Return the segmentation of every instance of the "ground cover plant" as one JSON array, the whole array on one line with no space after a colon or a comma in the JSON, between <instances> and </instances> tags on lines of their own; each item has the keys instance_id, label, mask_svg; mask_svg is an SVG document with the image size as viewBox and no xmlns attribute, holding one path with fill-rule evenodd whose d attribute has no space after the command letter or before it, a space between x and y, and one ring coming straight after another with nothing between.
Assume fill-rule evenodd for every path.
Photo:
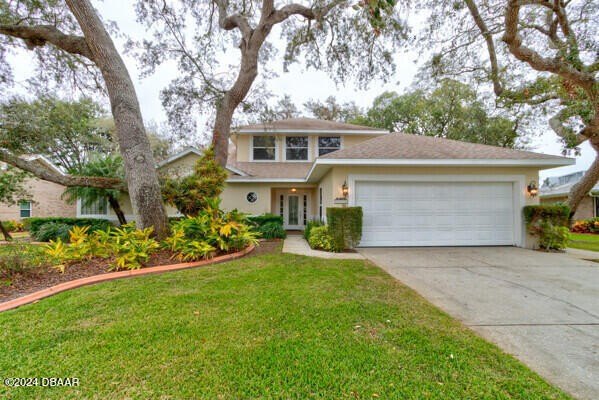
<instances>
[{"instance_id":1,"label":"ground cover plant","mask_svg":"<svg viewBox=\"0 0 599 400\"><path fill-rule=\"evenodd\" d=\"M0 385L0 397L16 399L143 398L177 398L236 399L241 398L400 399L569 399L567 395L549 384L512 357L482 339L373 265L363 260L329 260L276 253L244 258L236 261L179 272L114 281L66 292L0 315L0 371L10 371L11 376L71 376L80 378L81 386L73 388L14 388Z\"/></svg>"}]
</instances>

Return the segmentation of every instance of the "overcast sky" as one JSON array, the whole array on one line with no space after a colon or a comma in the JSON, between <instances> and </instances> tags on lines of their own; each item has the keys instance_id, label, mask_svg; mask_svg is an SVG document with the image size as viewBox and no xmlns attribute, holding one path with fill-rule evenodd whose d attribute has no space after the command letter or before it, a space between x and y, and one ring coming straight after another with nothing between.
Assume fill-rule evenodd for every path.
<instances>
[{"instance_id":1,"label":"overcast sky","mask_svg":"<svg viewBox=\"0 0 599 400\"><path fill-rule=\"evenodd\" d=\"M364 107L369 106L377 95L386 90L401 92L409 87L418 69L417 55L410 53L398 55L397 75L386 84L374 82L367 91L359 91L354 85L336 86L326 73L315 71L306 71L296 65L287 73L283 73L280 67L279 76L268 82L269 91L278 95L288 94L299 108L309 99L323 99L333 94L340 102L353 101L358 105ZM125 61L135 83L144 119L162 123L165 119L165 114L159 99L159 93L177 74L177 67L173 64L160 67L153 76L143 79L139 78L137 62L131 57L125 56ZM96 3L103 18L117 22L121 32L132 37L139 37L144 34L144 29L136 23L133 6L126 6L128 2L121 0L106 0ZM560 155L562 149L557 137L546 124L540 128L544 131L533 139L531 150L551 154ZM586 142L581 148L582 154L576 158L576 165L549 170L541 172L541 179L547 176L563 174L588 168L594 158L594 152ZM27 78L31 59L27 52L19 52L13 59L16 81L23 81ZM117 45L122 51L124 40L115 39ZM282 60L279 56L279 64L282 65Z\"/></svg>"}]
</instances>

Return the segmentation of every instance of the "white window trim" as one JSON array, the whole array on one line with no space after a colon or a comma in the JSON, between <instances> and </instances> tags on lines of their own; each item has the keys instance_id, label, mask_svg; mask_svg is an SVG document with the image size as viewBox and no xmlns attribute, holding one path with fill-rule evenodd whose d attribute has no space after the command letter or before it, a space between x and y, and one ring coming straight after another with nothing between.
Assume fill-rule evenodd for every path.
<instances>
[{"instance_id":1,"label":"white window trim","mask_svg":"<svg viewBox=\"0 0 599 400\"><path fill-rule=\"evenodd\" d=\"M520 247L525 247L525 229L522 217L522 210L526 203L526 196L525 175L455 175L451 174L445 175L408 174L386 175L356 174L350 174L347 181L349 192L349 206L355 206L355 194L356 182L363 181L425 182L511 182L513 186L514 234L514 245Z\"/></svg>"},{"instance_id":2,"label":"white window trim","mask_svg":"<svg viewBox=\"0 0 599 400\"><path fill-rule=\"evenodd\" d=\"M315 157L313 158L317 158L320 157L319 150L320 149L319 144L319 138L322 137L339 137L340 139L340 147L334 151L340 150L344 148L344 137L341 135L319 135L315 137L315 154L314 152Z\"/></svg>"},{"instance_id":3,"label":"white window trim","mask_svg":"<svg viewBox=\"0 0 599 400\"><path fill-rule=\"evenodd\" d=\"M297 134L299 135L290 135L283 137L283 159L284 161L293 163L294 162L311 162L312 158L310 153L311 145L310 147L311 141L311 137L307 135L301 135ZM287 137L306 137L308 141L306 149L307 149L307 159L303 160L288 160L286 154L287 146L286 141Z\"/></svg>"},{"instance_id":4,"label":"white window trim","mask_svg":"<svg viewBox=\"0 0 599 400\"><path fill-rule=\"evenodd\" d=\"M28 218L32 218L33 216L33 201L31 200L28 200L24 201L19 201L18 205L19 207L19 219ZM29 216L27 217L22 217L21 214L21 202L25 202L29 203Z\"/></svg>"},{"instance_id":5,"label":"white window trim","mask_svg":"<svg viewBox=\"0 0 599 400\"><path fill-rule=\"evenodd\" d=\"M257 135L252 135L250 138L250 152L249 156L251 162L278 162L279 160L279 147L280 149L279 141L279 137L277 136L265 134L259 135L261 134L255 134ZM274 137L275 141L275 159L273 160L255 160L253 151L254 149L253 140L254 142L254 137L261 137L264 136L270 136Z\"/></svg>"},{"instance_id":6,"label":"white window trim","mask_svg":"<svg viewBox=\"0 0 599 400\"><path fill-rule=\"evenodd\" d=\"M78 198L77 201L77 217L82 218L86 218L107 219L113 219L117 218L111 214L111 209L108 203L107 204L106 210L106 214L82 214L82 203L80 198ZM127 216L126 216L127 220L132 220ZM115 217L115 218L111 218L111 217Z\"/></svg>"}]
</instances>

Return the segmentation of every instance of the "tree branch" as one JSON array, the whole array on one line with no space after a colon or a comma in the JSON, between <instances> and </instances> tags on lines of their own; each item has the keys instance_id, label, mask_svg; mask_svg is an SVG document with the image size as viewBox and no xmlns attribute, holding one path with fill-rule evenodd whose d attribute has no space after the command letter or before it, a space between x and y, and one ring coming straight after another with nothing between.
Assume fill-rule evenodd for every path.
<instances>
[{"instance_id":1,"label":"tree branch","mask_svg":"<svg viewBox=\"0 0 599 400\"><path fill-rule=\"evenodd\" d=\"M499 74L499 70L496 52L493 37L481 15L474 1L475 0L465 0L471 15L485 40L491 65L491 77L494 87L494 91L497 96L500 96L503 91L503 87L500 81Z\"/></svg>"},{"instance_id":2,"label":"tree branch","mask_svg":"<svg viewBox=\"0 0 599 400\"><path fill-rule=\"evenodd\" d=\"M72 187L76 186L87 187L92 187L106 189L114 189L126 192L128 187L122 180L114 178L94 177L84 176L64 175L53 171L33 161L28 161L20 157L11 154L3 150L0 150L0 160L15 167L28 172L40 179L62 185L66 187Z\"/></svg>"},{"instance_id":3,"label":"tree branch","mask_svg":"<svg viewBox=\"0 0 599 400\"><path fill-rule=\"evenodd\" d=\"M93 61L93 56L86 42L84 37L80 36L66 34L62 32L54 26L50 25L27 26L17 25L0 25L0 34L22 39L30 50L36 47L41 47L49 43L71 54L77 54L87 58Z\"/></svg>"},{"instance_id":4,"label":"tree branch","mask_svg":"<svg viewBox=\"0 0 599 400\"><path fill-rule=\"evenodd\" d=\"M252 33L252 29L246 17L242 16L241 14L229 15L227 10L228 6L228 0L212 0L217 6L219 17L219 25L222 29L227 30L239 29L241 31L242 35L247 42Z\"/></svg>"},{"instance_id":5,"label":"tree branch","mask_svg":"<svg viewBox=\"0 0 599 400\"><path fill-rule=\"evenodd\" d=\"M594 75L578 70L561 59L557 58L552 59L543 57L535 51L527 47L522 45L522 39L518 32L520 3L532 4L547 3L543 1L537 2L527 1L509 0L506 8L505 21L505 32L502 39L507 45L510 52L518 59L525 62L538 71L542 71L551 72L577 83L589 93L593 92L594 80Z\"/></svg>"}]
</instances>

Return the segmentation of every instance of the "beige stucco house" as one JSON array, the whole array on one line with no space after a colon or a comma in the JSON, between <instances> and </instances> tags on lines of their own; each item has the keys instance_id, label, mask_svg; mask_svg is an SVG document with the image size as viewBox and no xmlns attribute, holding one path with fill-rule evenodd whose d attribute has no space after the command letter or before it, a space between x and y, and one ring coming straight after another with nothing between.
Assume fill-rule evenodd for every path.
<instances>
[{"instance_id":1,"label":"beige stucco house","mask_svg":"<svg viewBox=\"0 0 599 400\"><path fill-rule=\"evenodd\" d=\"M224 209L237 209L252 214L273 213L283 216L286 229L302 229L309 219L326 220L326 207L362 206L364 212L362 246L412 246L527 245L522 216L522 206L540 201L526 191L531 182L538 186L539 170L572 164L574 159L497 147L422 136L387 132L383 130L349 124L301 118L238 127L232 135L232 149L227 168L230 174L221 197ZM157 165L162 172L181 174L189 172L200 153L194 149L187 149ZM170 215L176 215L176 210L168 209Z\"/></svg>"},{"instance_id":2,"label":"beige stucco house","mask_svg":"<svg viewBox=\"0 0 599 400\"><path fill-rule=\"evenodd\" d=\"M24 218L33 217L75 217L77 208L75 204L69 204L61 198L62 194L65 190L65 186L35 178L30 178L25 181L25 186L29 195L31 196L31 201L21 201L20 204L10 206L5 204L0 204L0 221L14 220L18 221ZM63 172L50 161L41 155L33 155L31 156L24 156L27 160L39 163L46 168L62 174Z\"/></svg>"},{"instance_id":3,"label":"beige stucco house","mask_svg":"<svg viewBox=\"0 0 599 400\"><path fill-rule=\"evenodd\" d=\"M540 202L546 204L562 202L566 202L569 193L573 185L577 183L584 175L584 171L576 172L560 176L550 177L546 179L540 189ZM574 220L578 220L591 218L599 216L599 183L592 188L592 189L581 201L573 217Z\"/></svg>"}]
</instances>

